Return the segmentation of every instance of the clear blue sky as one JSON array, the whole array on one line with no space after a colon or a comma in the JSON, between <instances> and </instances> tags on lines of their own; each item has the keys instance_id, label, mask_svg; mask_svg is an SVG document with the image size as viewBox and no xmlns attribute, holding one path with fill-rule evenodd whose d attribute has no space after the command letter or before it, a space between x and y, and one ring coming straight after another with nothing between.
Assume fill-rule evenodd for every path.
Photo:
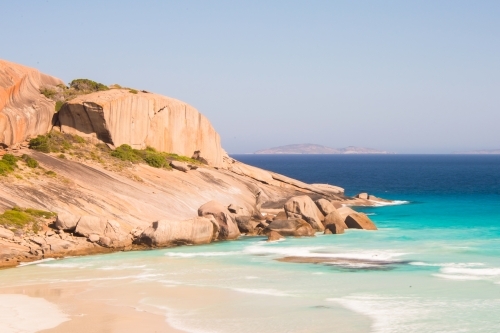
<instances>
[{"instance_id":1,"label":"clear blue sky","mask_svg":"<svg viewBox=\"0 0 500 333\"><path fill-rule=\"evenodd\" d=\"M107 84L117 83L167 95L188 102L208 117L221 136L223 145L229 153L244 153L274 146L296 143L316 143L338 148L353 145L383 149L403 153L446 153L459 150L500 148L500 1L175 1L4 1L0 4L1 58L34 67L68 82L75 78L89 78Z\"/></svg>"}]
</instances>

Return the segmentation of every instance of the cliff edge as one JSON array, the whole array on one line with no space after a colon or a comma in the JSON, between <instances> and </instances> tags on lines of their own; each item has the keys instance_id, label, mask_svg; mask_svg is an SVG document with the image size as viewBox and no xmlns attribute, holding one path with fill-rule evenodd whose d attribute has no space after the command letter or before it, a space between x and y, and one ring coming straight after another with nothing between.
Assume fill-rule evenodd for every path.
<instances>
[{"instance_id":1,"label":"cliff edge","mask_svg":"<svg viewBox=\"0 0 500 333\"><path fill-rule=\"evenodd\" d=\"M52 124L52 118L55 112L55 103L39 92L42 88L64 84L61 80L42 73L35 69L10 62L0 59L0 145L4 147L20 143L32 136L46 133L50 128Z\"/></svg>"}]
</instances>

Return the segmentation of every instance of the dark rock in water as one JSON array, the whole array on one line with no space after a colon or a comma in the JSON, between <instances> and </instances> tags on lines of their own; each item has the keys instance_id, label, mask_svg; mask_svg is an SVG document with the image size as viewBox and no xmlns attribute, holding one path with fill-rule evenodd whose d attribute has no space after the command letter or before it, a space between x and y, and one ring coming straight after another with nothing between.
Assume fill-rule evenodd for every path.
<instances>
[{"instance_id":1,"label":"dark rock in water","mask_svg":"<svg viewBox=\"0 0 500 333\"><path fill-rule=\"evenodd\" d=\"M277 261L294 263L298 263L321 264L351 271L378 270L388 270L395 269L399 265L408 264L409 261L394 261L372 260L362 259L327 257L306 257L290 256L277 259Z\"/></svg>"},{"instance_id":2,"label":"dark rock in water","mask_svg":"<svg viewBox=\"0 0 500 333\"><path fill-rule=\"evenodd\" d=\"M270 231L268 235L268 239L267 240L268 242L273 241L277 241L281 239L284 239L284 237L277 232L275 231Z\"/></svg>"}]
</instances>

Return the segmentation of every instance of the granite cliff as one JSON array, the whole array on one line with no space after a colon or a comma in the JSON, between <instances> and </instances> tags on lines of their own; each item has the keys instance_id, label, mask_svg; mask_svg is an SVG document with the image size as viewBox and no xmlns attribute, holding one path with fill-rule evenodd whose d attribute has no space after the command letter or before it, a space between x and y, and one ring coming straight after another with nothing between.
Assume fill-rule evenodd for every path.
<instances>
[{"instance_id":1,"label":"granite cliff","mask_svg":"<svg viewBox=\"0 0 500 333\"><path fill-rule=\"evenodd\" d=\"M50 128L52 124L52 118L55 112L55 102L49 99L39 92L44 88L64 84L61 80L39 72L38 70L3 60L0 59L0 145L9 146L17 144L32 136L46 133Z\"/></svg>"},{"instance_id":2,"label":"granite cliff","mask_svg":"<svg viewBox=\"0 0 500 333\"><path fill-rule=\"evenodd\" d=\"M376 230L375 226L366 216L342 205L377 205L367 193L354 198L346 197L342 188L326 184L309 184L275 173L244 164L228 156L221 147L219 136L205 117L186 103L160 95L128 89L112 89L79 96L65 103L55 117L49 109L55 105L37 91L42 84L57 84L59 80L44 76L33 70L27 80L39 80L21 89L26 83L18 83L19 88L6 90L2 96L2 112L21 115L27 107L31 116L39 120L34 131L29 126L0 152L0 266L14 266L22 262L55 257L188 244L204 244L216 241L236 239L242 234L268 236L270 240L288 236L314 236L315 232L338 234L349 228ZM18 117L4 117L4 128L12 128L18 125ZM4 68L0 82L7 82L12 75ZM37 134L43 134L19 145L19 141ZM38 107L28 108L25 102L32 99Z\"/></svg>"},{"instance_id":3,"label":"granite cliff","mask_svg":"<svg viewBox=\"0 0 500 333\"><path fill-rule=\"evenodd\" d=\"M77 134L84 137L95 137L99 140L115 146L126 144L138 149L143 149L149 146L160 150L187 156L192 156L196 151L200 151L200 156L207 160L210 165L218 166L222 164L223 151L221 147L219 135L211 125L208 119L191 106L175 99L151 93L126 89L113 89L80 96L66 103L58 113L58 120L62 132L66 133Z\"/></svg>"}]
</instances>

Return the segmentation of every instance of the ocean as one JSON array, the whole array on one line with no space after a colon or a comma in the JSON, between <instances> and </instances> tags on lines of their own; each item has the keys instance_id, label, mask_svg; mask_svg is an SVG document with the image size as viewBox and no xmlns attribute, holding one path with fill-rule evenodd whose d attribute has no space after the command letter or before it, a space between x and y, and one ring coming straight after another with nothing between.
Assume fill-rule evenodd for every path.
<instances>
[{"instance_id":1,"label":"ocean","mask_svg":"<svg viewBox=\"0 0 500 333\"><path fill-rule=\"evenodd\" d=\"M344 187L348 196L364 191L386 199L398 200L399 205L358 209L369 215L378 227L378 231L348 230L342 235L317 235L311 238L288 238L283 241L268 243L264 237L242 237L238 240L207 245L52 260L0 272L0 287L26 288L42 284L45 290L64 290L77 283L85 283L84 291L74 295L85 300L98 296L111 304L122 304L135 309L162 315L172 327L184 332L331 332L348 333L374 332L385 333L460 332L497 333L500 329L500 162L500 156L433 155L236 155L235 158L245 163L280 173L310 183L328 183ZM325 258L323 263L289 263L276 260L288 256Z\"/></svg>"}]
</instances>

